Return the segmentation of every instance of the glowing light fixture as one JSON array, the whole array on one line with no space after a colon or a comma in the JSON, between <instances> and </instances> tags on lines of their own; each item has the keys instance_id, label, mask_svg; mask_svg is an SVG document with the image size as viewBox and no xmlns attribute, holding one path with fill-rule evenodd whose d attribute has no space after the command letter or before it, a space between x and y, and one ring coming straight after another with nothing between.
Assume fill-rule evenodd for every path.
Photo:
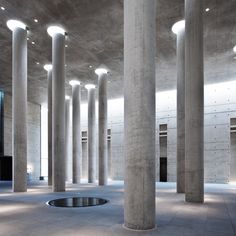
<instances>
[{"instance_id":1,"label":"glowing light fixture","mask_svg":"<svg viewBox=\"0 0 236 236\"><path fill-rule=\"evenodd\" d=\"M12 31L13 31L17 28L21 28L25 30L26 30L26 26L23 22L16 20L8 20L7 23L7 27Z\"/></svg>"},{"instance_id":2,"label":"glowing light fixture","mask_svg":"<svg viewBox=\"0 0 236 236\"><path fill-rule=\"evenodd\" d=\"M50 36L52 37L56 34L60 34L65 35L65 30L62 28L58 26L51 26L49 27L48 27L47 31Z\"/></svg>"},{"instance_id":3,"label":"glowing light fixture","mask_svg":"<svg viewBox=\"0 0 236 236\"><path fill-rule=\"evenodd\" d=\"M71 99L70 98L70 96L66 95L65 98L67 100Z\"/></svg>"},{"instance_id":4,"label":"glowing light fixture","mask_svg":"<svg viewBox=\"0 0 236 236\"><path fill-rule=\"evenodd\" d=\"M185 25L185 20L183 20L176 22L172 27L172 31L174 34L178 34L179 31L183 29L184 29Z\"/></svg>"},{"instance_id":5,"label":"glowing light fixture","mask_svg":"<svg viewBox=\"0 0 236 236\"><path fill-rule=\"evenodd\" d=\"M87 90L91 89L95 89L97 87L93 84L86 84L85 87Z\"/></svg>"},{"instance_id":6,"label":"glowing light fixture","mask_svg":"<svg viewBox=\"0 0 236 236\"><path fill-rule=\"evenodd\" d=\"M36 42L32 41L32 45L35 45L35 43Z\"/></svg>"},{"instance_id":7,"label":"glowing light fixture","mask_svg":"<svg viewBox=\"0 0 236 236\"><path fill-rule=\"evenodd\" d=\"M108 70L104 68L97 68L95 71L95 72L97 75L106 74L108 73Z\"/></svg>"},{"instance_id":8,"label":"glowing light fixture","mask_svg":"<svg viewBox=\"0 0 236 236\"><path fill-rule=\"evenodd\" d=\"M38 19L34 19L34 22L38 23Z\"/></svg>"},{"instance_id":9,"label":"glowing light fixture","mask_svg":"<svg viewBox=\"0 0 236 236\"><path fill-rule=\"evenodd\" d=\"M210 11L210 8L206 8L205 10L206 12Z\"/></svg>"},{"instance_id":10,"label":"glowing light fixture","mask_svg":"<svg viewBox=\"0 0 236 236\"><path fill-rule=\"evenodd\" d=\"M236 44L233 48L233 50L236 54Z\"/></svg>"},{"instance_id":11,"label":"glowing light fixture","mask_svg":"<svg viewBox=\"0 0 236 236\"><path fill-rule=\"evenodd\" d=\"M69 84L72 86L80 85L81 84L80 81L76 80L73 80L69 81Z\"/></svg>"},{"instance_id":12,"label":"glowing light fixture","mask_svg":"<svg viewBox=\"0 0 236 236\"><path fill-rule=\"evenodd\" d=\"M44 64L44 69L47 71L52 70L52 64L46 64L45 66Z\"/></svg>"},{"instance_id":13,"label":"glowing light fixture","mask_svg":"<svg viewBox=\"0 0 236 236\"><path fill-rule=\"evenodd\" d=\"M4 12L5 8L6 7L1 7L1 11L2 9Z\"/></svg>"}]
</instances>

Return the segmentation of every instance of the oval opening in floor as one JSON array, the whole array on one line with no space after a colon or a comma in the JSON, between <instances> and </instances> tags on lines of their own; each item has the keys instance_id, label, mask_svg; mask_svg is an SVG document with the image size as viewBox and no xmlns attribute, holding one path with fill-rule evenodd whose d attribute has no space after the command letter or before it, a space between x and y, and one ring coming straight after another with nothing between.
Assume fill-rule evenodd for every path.
<instances>
[{"instance_id":1,"label":"oval opening in floor","mask_svg":"<svg viewBox=\"0 0 236 236\"><path fill-rule=\"evenodd\" d=\"M56 207L89 207L94 206L107 204L108 200L98 198L88 197L71 197L69 198L64 198L52 200L46 203L48 204L48 205Z\"/></svg>"}]
</instances>

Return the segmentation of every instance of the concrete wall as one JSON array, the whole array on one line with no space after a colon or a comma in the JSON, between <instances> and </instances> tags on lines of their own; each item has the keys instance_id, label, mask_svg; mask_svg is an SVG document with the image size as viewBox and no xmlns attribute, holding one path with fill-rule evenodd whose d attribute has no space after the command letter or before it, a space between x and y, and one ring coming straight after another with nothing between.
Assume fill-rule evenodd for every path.
<instances>
[{"instance_id":1,"label":"concrete wall","mask_svg":"<svg viewBox=\"0 0 236 236\"><path fill-rule=\"evenodd\" d=\"M227 183L230 179L230 164L231 160L230 149L230 118L236 117L236 98L235 94L236 88L236 82L225 82L227 83L214 84L205 86L205 169L205 181L213 183ZM158 137L160 124L167 124L167 159L168 165L167 169L168 173L168 181L176 181L176 90L170 90L172 91L158 92L156 98L156 112L157 116L156 121L156 132ZM124 103L123 98L119 99L109 100L108 105L108 128L111 129L112 163L112 178L118 180L122 180L124 175L123 142L123 117ZM82 131L87 130L87 105L83 104L81 109L82 113ZM159 140L157 137L157 180L159 180L159 159L160 155Z\"/></svg>"},{"instance_id":2,"label":"concrete wall","mask_svg":"<svg viewBox=\"0 0 236 236\"><path fill-rule=\"evenodd\" d=\"M35 104L31 103L28 102L28 114L27 118L28 140L28 148L27 152L28 158L27 168L30 173L31 178L34 179L39 179L40 173L40 105ZM4 155L7 155L12 156L12 99L9 95L5 95L4 100Z\"/></svg>"}]
</instances>

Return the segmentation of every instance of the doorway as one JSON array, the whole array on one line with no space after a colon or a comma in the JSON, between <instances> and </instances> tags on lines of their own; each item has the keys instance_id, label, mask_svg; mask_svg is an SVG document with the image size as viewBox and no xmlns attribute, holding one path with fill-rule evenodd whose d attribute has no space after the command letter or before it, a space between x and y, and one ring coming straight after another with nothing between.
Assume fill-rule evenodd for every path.
<instances>
[{"instance_id":1,"label":"doorway","mask_svg":"<svg viewBox=\"0 0 236 236\"><path fill-rule=\"evenodd\" d=\"M167 182L167 162L167 124L160 124L159 127L159 134L160 154L159 159L160 157L159 168L159 181L162 182Z\"/></svg>"},{"instance_id":2,"label":"doorway","mask_svg":"<svg viewBox=\"0 0 236 236\"><path fill-rule=\"evenodd\" d=\"M167 158L165 157L161 157L160 160L160 182L167 182Z\"/></svg>"}]
</instances>

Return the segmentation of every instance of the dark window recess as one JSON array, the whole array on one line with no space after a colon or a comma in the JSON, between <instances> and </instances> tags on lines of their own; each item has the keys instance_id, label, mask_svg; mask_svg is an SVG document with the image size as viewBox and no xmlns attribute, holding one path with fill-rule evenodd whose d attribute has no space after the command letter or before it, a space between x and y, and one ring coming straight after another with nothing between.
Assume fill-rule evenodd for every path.
<instances>
[{"instance_id":1,"label":"dark window recess","mask_svg":"<svg viewBox=\"0 0 236 236\"><path fill-rule=\"evenodd\" d=\"M161 157L160 160L160 182L167 182L167 158L165 157Z\"/></svg>"},{"instance_id":2,"label":"dark window recess","mask_svg":"<svg viewBox=\"0 0 236 236\"><path fill-rule=\"evenodd\" d=\"M0 158L0 180L7 181L11 181L12 179L12 156L5 156Z\"/></svg>"}]
</instances>

